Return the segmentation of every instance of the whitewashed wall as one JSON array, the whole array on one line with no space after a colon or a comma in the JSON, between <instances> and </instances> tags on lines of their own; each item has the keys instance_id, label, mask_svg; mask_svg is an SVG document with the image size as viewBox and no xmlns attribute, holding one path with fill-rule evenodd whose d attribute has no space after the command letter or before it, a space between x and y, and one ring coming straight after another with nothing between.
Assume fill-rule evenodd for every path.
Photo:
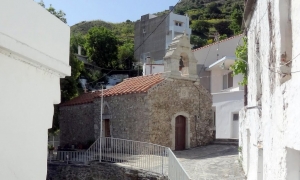
<instances>
[{"instance_id":1,"label":"whitewashed wall","mask_svg":"<svg viewBox=\"0 0 300 180\"><path fill-rule=\"evenodd\" d=\"M300 134L299 130L300 126L300 113L299 109L300 105L300 95L298 91L300 87L300 73L292 73L291 79L283 83L280 82L281 78L279 71L280 64L283 52L288 52L287 46L292 45L292 53L287 53L287 60L293 59L292 68L292 72L300 71L300 56L296 57L300 52L300 30L298 25L298 21L300 4L299 0L291 0L291 15L292 33L286 33L287 22L286 17L289 11L286 4L288 1L275 0L270 2L262 0L258 0L254 13L250 22L250 28L248 32L248 55L249 61L248 96L248 107L261 105L261 110L257 108L239 112L244 117L240 123L240 145L242 149L241 157L243 161L243 167L248 177L248 180L295 180L300 178ZM269 69L271 63L275 66Z\"/></svg>"},{"instance_id":2,"label":"whitewashed wall","mask_svg":"<svg viewBox=\"0 0 300 180\"><path fill-rule=\"evenodd\" d=\"M164 65L162 64L163 65L151 64L144 64L143 67L143 75L148 75L158 73L163 73L164 71Z\"/></svg>"},{"instance_id":3,"label":"whitewashed wall","mask_svg":"<svg viewBox=\"0 0 300 180\"><path fill-rule=\"evenodd\" d=\"M207 67L215 62L225 56L235 57L235 50L238 44L240 45L243 44L242 35L237 36L231 38L231 39L220 41L220 43L217 43L196 49L193 51L195 57L198 62L197 64L204 64L206 68ZM216 55L219 54L219 56Z\"/></svg>"},{"instance_id":4,"label":"whitewashed wall","mask_svg":"<svg viewBox=\"0 0 300 180\"><path fill-rule=\"evenodd\" d=\"M233 123L235 123L233 120L233 114L237 113L237 115L239 111L243 106L243 99L241 99L239 100L223 101L223 103L220 103L215 107L216 111L216 137L217 139L221 139L238 138L238 135L235 134L235 132L238 132L238 123L236 127Z\"/></svg>"},{"instance_id":5,"label":"whitewashed wall","mask_svg":"<svg viewBox=\"0 0 300 180\"><path fill-rule=\"evenodd\" d=\"M70 74L70 68L68 64L69 58L69 27L49 13L35 2L31 0L2 0L0 8L0 96L0 140L1 144L0 153L0 179L14 180L17 179L28 179L37 180L46 179L47 167L47 129L52 127L53 105L60 102L60 93L59 78Z\"/></svg>"}]
</instances>

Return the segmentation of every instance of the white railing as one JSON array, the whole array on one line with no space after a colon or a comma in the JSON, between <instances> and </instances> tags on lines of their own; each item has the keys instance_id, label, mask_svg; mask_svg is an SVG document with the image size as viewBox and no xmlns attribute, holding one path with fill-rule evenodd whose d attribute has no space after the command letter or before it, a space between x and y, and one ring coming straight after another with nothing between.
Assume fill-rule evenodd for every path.
<instances>
[{"instance_id":1,"label":"white railing","mask_svg":"<svg viewBox=\"0 0 300 180\"><path fill-rule=\"evenodd\" d=\"M86 150L86 154L84 163L86 164L91 161L99 160L99 158L101 155L100 150L101 150L100 146L101 140L101 138L99 138Z\"/></svg>"},{"instance_id":2,"label":"white railing","mask_svg":"<svg viewBox=\"0 0 300 180\"><path fill-rule=\"evenodd\" d=\"M162 174L167 174L168 156L168 148L166 147L154 144L136 141L127 140L115 138L102 138L102 161L111 162L121 163L139 168L150 171Z\"/></svg>"},{"instance_id":3,"label":"white railing","mask_svg":"<svg viewBox=\"0 0 300 180\"><path fill-rule=\"evenodd\" d=\"M57 154L55 158L54 156L54 160L57 160L69 162L83 162L81 163L85 162L86 154L86 152L84 151L57 151Z\"/></svg>"},{"instance_id":4,"label":"white railing","mask_svg":"<svg viewBox=\"0 0 300 180\"><path fill-rule=\"evenodd\" d=\"M149 171L154 172L168 176L170 180L190 180L189 176L178 161L176 157L170 148L150 143L107 137L103 137L97 139L90 147L87 151L57 151L57 155L54 159L67 162L76 162L87 163L91 161L100 160L99 157L101 157L101 161L108 162L120 163L134 167L140 168Z\"/></svg>"},{"instance_id":5,"label":"white railing","mask_svg":"<svg viewBox=\"0 0 300 180\"><path fill-rule=\"evenodd\" d=\"M170 180L191 180L191 179L187 173L179 162L174 154L170 148L168 148L168 152L169 158L168 157L169 163L168 161L169 166L168 169L168 176Z\"/></svg>"}]
</instances>

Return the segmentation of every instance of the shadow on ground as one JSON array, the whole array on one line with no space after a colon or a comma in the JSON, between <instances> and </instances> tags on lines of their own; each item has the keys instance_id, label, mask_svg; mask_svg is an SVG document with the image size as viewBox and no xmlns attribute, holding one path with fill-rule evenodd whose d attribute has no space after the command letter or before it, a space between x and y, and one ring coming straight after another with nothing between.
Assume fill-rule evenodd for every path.
<instances>
[{"instance_id":1,"label":"shadow on ground","mask_svg":"<svg viewBox=\"0 0 300 180\"><path fill-rule=\"evenodd\" d=\"M177 156L180 162L189 175L193 180L244 180L246 179L238 159L238 147L234 145L207 145L209 146L204 146L182 151L174 151L175 155Z\"/></svg>"},{"instance_id":2,"label":"shadow on ground","mask_svg":"<svg viewBox=\"0 0 300 180\"><path fill-rule=\"evenodd\" d=\"M190 150L178 151L174 151L174 152L178 158L191 159L202 159L213 158L221 156L225 156L238 155L238 147L233 145L207 145L209 146L204 146L188 149Z\"/></svg>"}]
</instances>

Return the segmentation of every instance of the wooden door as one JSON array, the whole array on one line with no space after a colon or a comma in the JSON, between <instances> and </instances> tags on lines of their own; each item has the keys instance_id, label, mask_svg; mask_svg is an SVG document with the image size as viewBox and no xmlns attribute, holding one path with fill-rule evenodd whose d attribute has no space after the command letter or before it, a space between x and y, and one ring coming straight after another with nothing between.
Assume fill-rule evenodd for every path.
<instances>
[{"instance_id":1,"label":"wooden door","mask_svg":"<svg viewBox=\"0 0 300 180\"><path fill-rule=\"evenodd\" d=\"M184 150L185 148L185 144L186 136L185 138L186 132L186 120L184 116L177 116L175 120L175 150Z\"/></svg>"},{"instance_id":2,"label":"wooden door","mask_svg":"<svg viewBox=\"0 0 300 180\"><path fill-rule=\"evenodd\" d=\"M110 133L110 124L109 119L105 119L105 137L110 137L111 136Z\"/></svg>"}]
</instances>

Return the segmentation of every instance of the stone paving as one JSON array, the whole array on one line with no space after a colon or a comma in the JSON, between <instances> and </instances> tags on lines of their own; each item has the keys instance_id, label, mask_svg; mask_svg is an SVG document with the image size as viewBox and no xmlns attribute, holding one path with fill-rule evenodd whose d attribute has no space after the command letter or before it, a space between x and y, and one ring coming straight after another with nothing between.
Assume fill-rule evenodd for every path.
<instances>
[{"instance_id":1,"label":"stone paving","mask_svg":"<svg viewBox=\"0 0 300 180\"><path fill-rule=\"evenodd\" d=\"M190 149L183 151L174 151L175 154L184 168L192 179L193 180L246 180L244 173L240 164L238 160L238 147L234 145L210 145Z\"/></svg>"}]
</instances>

